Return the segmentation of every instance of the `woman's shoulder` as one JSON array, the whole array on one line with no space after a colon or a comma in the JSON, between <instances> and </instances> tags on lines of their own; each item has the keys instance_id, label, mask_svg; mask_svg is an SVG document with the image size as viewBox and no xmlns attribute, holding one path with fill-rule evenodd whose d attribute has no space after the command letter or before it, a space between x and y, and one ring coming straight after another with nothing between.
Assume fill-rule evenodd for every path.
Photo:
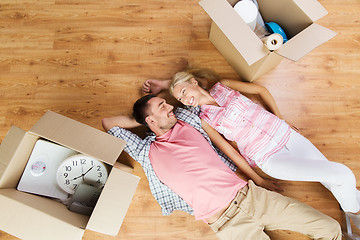
<instances>
[{"instance_id":1,"label":"woman's shoulder","mask_svg":"<svg viewBox=\"0 0 360 240\"><path fill-rule=\"evenodd\" d=\"M211 89L208 91L232 91L233 89L229 87L226 84L225 86L226 80L223 81L223 80L220 81L215 83Z\"/></svg>"},{"instance_id":2,"label":"woman's shoulder","mask_svg":"<svg viewBox=\"0 0 360 240\"><path fill-rule=\"evenodd\" d=\"M215 100L222 99L227 96L231 93L235 91L232 89L220 82L217 82L209 91L210 94Z\"/></svg>"}]
</instances>

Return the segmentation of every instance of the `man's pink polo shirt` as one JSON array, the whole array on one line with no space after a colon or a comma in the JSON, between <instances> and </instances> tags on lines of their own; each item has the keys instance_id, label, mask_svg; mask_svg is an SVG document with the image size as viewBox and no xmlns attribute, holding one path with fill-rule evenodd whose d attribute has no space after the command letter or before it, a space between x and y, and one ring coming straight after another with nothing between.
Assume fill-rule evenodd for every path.
<instances>
[{"instance_id":1,"label":"man's pink polo shirt","mask_svg":"<svg viewBox=\"0 0 360 240\"><path fill-rule=\"evenodd\" d=\"M203 220L212 216L220 210L228 205L235 196L239 189L243 188L247 183L241 179L222 161L203 136L195 129L186 123L179 120L172 129L163 135L159 137L151 144L149 157L154 170L159 179L185 200L194 210L195 220Z\"/></svg>"}]
</instances>

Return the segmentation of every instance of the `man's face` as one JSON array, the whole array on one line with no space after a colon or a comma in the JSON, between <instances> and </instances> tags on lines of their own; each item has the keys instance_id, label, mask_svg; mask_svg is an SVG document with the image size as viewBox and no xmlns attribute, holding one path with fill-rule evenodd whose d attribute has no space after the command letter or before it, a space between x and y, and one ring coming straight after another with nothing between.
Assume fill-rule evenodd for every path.
<instances>
[{"instance_id":1,"label":"man's face","mask_svg":"<svg viewBox=\"0 0 360 240\"><path fill-rule=\"evenodd\" d=\"M148 114L149 114L146 118L146 120L150 128L154 131L153 127L160 129L162 131L166 131L170 129L176 124L177 120L172 110L173 110L173 106L166 103L165 99L160 98L158 97L154 97L148 101Z\"/></svg>"}]
</instances>

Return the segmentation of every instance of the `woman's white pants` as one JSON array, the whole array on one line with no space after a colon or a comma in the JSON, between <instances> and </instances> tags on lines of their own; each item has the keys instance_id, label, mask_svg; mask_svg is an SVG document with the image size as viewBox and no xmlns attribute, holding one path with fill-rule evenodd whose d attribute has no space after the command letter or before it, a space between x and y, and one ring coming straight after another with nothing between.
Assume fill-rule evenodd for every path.
<instances>
[{"instance_id":1,"label":"woman's white pants","mask_svg":"<svg viewBox=\"0 0 360 240\"><path fill-rule=\"evenodd\" d=\"M360 211L360 192L356 187L356 180L354 175L350 169L344 165L339 163L330 161L307 139L300 134L292 130L290 136L290 138L286 146L274 154L267 160L259 166L261 170L270 176L278 179L294 181L302 181L319 182L325 186L329 190L330 190L342 207L343 211L354 213Z\"/></svg>"}]
</instances>

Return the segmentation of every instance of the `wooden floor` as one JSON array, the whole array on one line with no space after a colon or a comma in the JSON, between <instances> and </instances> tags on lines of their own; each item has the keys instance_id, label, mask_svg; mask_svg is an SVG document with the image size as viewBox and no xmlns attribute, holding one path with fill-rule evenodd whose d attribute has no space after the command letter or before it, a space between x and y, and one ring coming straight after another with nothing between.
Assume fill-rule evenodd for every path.
<instances>
[{"instance_id":1,"label":"wooden floor","mask_svg":"<svg viewBox=\"0 0 360 240\"><path fill-rule=\"evenodd\" d=\"M49 0L0 0L0 141L4 138L12 124L27 130L49 109L99 129L103 117L130 113L134 101L140 97L140 86L148 77L166 79L189 63L196 66L214 68L223 78L239 78L208 39L211 20L198 4L198 0ZM259 79L257 83L266 86L274 96L285 119L299 127L302 134L312 141L330 160L345 164L355 173L359 188L360 180L360 15L360 0L320 0L321 4L328 10L329 14L317 22L337 32L337 36L316 49L297 62L283 60L277 68ZM134 167L134 174L140 176L141 180L118 236L111 237L89 231L83 237L87 240L104 239L159 240L180 239L203 240L216 239L215 235L205 224L182 212L176 212L170 216L162 216L160 209L150 192L147 180L140 166L123 153L119 161L130 162ZM286 196L290 196L306 203L337 220L344 226L344 218L336 201L326 189L317 183L281 182ZM307 239L299 234L281 231L269 232L273 239ZM0 239L15 239L17 238L0 231Z\"/></svg>"}]
</instances>

